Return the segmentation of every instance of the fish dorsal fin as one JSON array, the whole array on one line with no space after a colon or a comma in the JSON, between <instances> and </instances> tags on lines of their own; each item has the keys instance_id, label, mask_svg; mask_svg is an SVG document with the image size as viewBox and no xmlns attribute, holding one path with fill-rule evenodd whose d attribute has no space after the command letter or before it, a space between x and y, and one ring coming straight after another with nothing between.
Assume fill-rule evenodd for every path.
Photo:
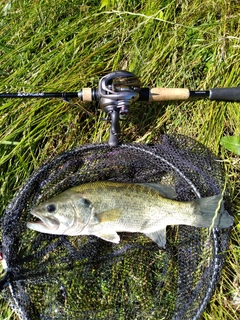
<instances>
[{"instance_id":1,"label":"fish dorsal fin","mask_svg":"<svg viewBox=\"0 0 240 320\"><path fill-rule=\"evenodd\" d=\"M152 189L156 191L163 197L169 198L171 199L175 199L177 198L177 194L173 187L171 186L166 185L159 183L142 183L138 185L141 185L148 188Z\"/></svg>"},{"instance_id":2,"label":"fish dorsal fin","mask_svg":"<svg viewBox=\"0 0 240 320\"><path fill-rule=\"evenodd\" d=\"M145 233L145 235L151 239L161 248L165 248L166 242L166 227L163 228L157 231L150 233Z\"/></svg>"},{"instance_id":3,"label":"fish dorsal fin","mask_svg":"<svg viewBox=\"0 0 240 320\"><path fill-rule=\"evenodd\" d=\"M118 234L113 230L104 230L102 231L97 233L96 236L104 240L109 242L118 243L120 242L120 238Z\"/></svg>"}]
</instances>

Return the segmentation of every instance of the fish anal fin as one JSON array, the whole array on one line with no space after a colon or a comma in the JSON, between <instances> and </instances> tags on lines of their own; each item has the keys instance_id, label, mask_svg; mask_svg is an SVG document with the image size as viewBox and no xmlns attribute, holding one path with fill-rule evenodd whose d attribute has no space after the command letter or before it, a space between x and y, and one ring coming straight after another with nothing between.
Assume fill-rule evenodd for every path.
<instances>
[{"instance_id":1,"label":"fish anal fin","mask_svg":"<svg viewBox=\"0 0 240 320\"><path fill-rule=\"evenodd\" d=\"M151 239L161 248L165 248L166 242L166 227L163 228L158 230L150 233L145 233L145 235Z\"/></svg>"}]
</instances>

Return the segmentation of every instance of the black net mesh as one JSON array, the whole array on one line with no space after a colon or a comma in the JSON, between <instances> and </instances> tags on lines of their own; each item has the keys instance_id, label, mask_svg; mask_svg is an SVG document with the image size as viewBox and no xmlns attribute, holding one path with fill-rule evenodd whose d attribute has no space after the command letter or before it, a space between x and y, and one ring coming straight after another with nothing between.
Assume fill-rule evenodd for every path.
<instances>
[{"instance_id":1,"label":"black net mesh","mask_svg":"<svg viewBox=\"0 0 240 320\"><path fill-rule=\"evenodd\" d=\"M73 186L92 181L105 180L136 182L158 182L175 187L177 199L186 201L201 197L222 193L224 181L220 163L211 152L199 143L184 136L171 136L163 135L158 144L151 145L133 144L123 145L113 148L106 144L84 146L65 153L40 168L26 183L7 207L2 221L2 248L6 272L0 283L1 296L7 300L20 319L182 319L199 319L209 300L220 276L229 239L230 229L207 229L182 226L167 226L167 242L166 249L161 249L152 241L141 233L121 233L121 244L110 243L93 236L83 236L73 237L42 234L28 229L25 223L30 220L30 208L42 201Z\"/></svg>"}]
</instances>

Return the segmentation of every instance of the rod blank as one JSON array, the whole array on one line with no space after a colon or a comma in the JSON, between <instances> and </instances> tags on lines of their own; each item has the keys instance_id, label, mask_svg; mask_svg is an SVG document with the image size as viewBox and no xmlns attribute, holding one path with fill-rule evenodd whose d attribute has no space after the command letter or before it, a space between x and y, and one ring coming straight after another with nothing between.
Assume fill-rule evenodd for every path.
<instances>
[{"instance_id":1,"label":"rod blank","mask_svg":"<svg viewBox=\"0 0 240 320\"><path fill-rule=\"evenodd\" d=\"M61 92L49 93L40 92L38 93L2 93L0 94L0 98L19 98L23 99L40 98L61 98L66 99L76 98L78 97L78 93L76 92L65 92L59 93Z\"/></svg>"}]
</instances>

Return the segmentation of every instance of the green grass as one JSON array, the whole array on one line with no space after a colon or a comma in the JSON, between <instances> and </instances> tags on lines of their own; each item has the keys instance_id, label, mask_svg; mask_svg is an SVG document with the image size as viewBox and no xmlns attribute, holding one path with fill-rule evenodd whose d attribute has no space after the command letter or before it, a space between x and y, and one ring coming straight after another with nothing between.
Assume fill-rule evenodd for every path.
<instances>
[{"instance_id":1,"label":"green grass","mask_svg":"<svg viewBox=\"0 0 240 320\"><path fill-rule=\"evenodd\" d=\"M188 1L150 0L144 1L130 0L74 1L60 0L56 1L10 0L0 2L0 92L76 91L84 87L97 87L99 78L108 72L119 69L126 69L141 77L143 87L185 87L191 89L207 89L215 87L240 86L239 72L240 68L240 25L240 6L238 1L210 0L203 1L197 0ZM240 232L239 222L240 212L240 158L220 146L220 138L226 135L240 135L240 106L236 103L219 103L207 101L199 101L146 105L133 105L128 119L123 125L123 138L125 142L135 141L142 142L156 141L160 133L181 133L199 140L221 157L226 169L232 196L236 221L232 234L228 257L223 276L208 308L204 314L203 319L236 319L235 313L239 310L240 264L239 238ZM74 101L67 103L55 99L43 100L6 100L0 100L0 208L1 212L25 179L47 159L63 151L81 144L107 141L109 129L107 123L100 121L103 115L97 107ZM0 309L1 319L13 319L9 310L5 306Z\"/></svg>"}]
</instances>

